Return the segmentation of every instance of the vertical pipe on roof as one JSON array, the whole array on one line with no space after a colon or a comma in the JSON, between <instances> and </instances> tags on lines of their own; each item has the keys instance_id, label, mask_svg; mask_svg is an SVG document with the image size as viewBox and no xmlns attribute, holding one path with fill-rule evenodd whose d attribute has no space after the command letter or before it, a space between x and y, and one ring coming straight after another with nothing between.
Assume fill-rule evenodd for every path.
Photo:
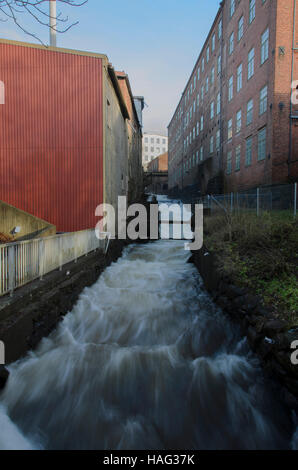
<instances>
[{"instance_id":1,"label":"vertical pipe on roof","mask_svg":"<svg viewBox=\"0 0 298 470\"><path fill-rule=\"evenodd\" d=\"M56 42L57 44L56 37L56 0L50 0L49 3L49 16L50 22L49 20L50 26L50 46L55 47L56 47Z\"/></svg>"}]
</instances>

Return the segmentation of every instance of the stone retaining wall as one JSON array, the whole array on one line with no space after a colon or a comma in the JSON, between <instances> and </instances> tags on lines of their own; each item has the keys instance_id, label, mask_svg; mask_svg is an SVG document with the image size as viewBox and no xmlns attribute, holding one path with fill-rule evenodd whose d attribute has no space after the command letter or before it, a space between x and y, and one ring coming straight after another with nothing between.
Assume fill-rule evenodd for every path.
<instances>
[{"instance_id":1,"label":"stone retaining wall","mask_svg":"<svg viewBox=\"0 0 298 470\"><path fill-rule=\"evenodd\" d=\"M280 382L282 398L290 408L295 409L298 413L298 365L293 365L291 361L292 350L291 345L293 341L298 340L298 326L289 330L285 322L275 318L269 310L263 306L260 298L253 295L246 289L235 286L231 281L217 270L214 255L204 247L200 250L193 252L190 261L194 263L203 278L204 284L216 303L235 321L241 325L242 332L247 338L250 346L260 359L266 372Z\"/></svg>"}]
</instances>

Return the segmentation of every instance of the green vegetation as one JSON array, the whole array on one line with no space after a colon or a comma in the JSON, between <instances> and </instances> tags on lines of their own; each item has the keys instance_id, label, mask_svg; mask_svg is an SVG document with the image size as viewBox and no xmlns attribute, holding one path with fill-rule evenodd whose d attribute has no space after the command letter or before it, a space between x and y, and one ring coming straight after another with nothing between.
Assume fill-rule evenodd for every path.
<instances>
[{"instance_id":1,"label":"green vegetation","mask_svg":"<svg viewBox=\"0 0 298 470\"><path fill-rule=\"evenodd\" d=\"M219 270L228 275L236 285L247 287L262 298L264 305L269 306L277 317L284 319L288 322L290 326L298 324L298 289L297 277L298 255L297 251L298 241L298 220L293 220L293 215L288 212L261 213L259 217L248 212L242 212L230 214L222 211L216 215L205 217L204 224L204 243L210 251L215 253Z\"/></svg>"}]
</instances>

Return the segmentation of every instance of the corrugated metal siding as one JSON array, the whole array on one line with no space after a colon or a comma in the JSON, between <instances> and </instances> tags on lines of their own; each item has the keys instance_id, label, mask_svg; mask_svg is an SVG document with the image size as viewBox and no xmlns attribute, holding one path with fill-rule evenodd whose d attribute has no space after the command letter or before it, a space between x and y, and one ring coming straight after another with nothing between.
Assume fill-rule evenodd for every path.
<instances>
[{"instance_id":1,"label":"corrugated metal siding","mask_svg":"<svg viewBox=\"0 0 298 470\"><path fill-rule=\"evenodd\" d=\"M59 52L5 44L0 44L0 79L5 83L5 104L0 106L0 199L50 222L56 225L58 231L71 231L94 227L97 222L94 214L96 206L102 202L103 192L103 173L102 169L103 153L102 90L102 59Z\"/></svg>"}]
</instances>

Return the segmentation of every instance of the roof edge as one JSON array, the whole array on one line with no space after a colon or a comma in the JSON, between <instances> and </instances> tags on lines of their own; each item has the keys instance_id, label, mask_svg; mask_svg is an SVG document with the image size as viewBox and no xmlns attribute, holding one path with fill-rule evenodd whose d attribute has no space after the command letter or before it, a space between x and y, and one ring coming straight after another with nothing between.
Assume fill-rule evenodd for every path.
<instances>
[{"instance_id":1,"label":"roof edge","mask_svg":"<svg viewBox=\"0 0 298 470\"><path fill-rule=\"evenodd\" d=\"M108 58L107 55L93 52L79 50L48 46L43 46L45 45L24 42L11 40L0 38L0 44L14 45L17 46L30 48L48 51L49 52L56 52L76 55L104 59L108 62Z\"/></svg>"}]
</instances>

